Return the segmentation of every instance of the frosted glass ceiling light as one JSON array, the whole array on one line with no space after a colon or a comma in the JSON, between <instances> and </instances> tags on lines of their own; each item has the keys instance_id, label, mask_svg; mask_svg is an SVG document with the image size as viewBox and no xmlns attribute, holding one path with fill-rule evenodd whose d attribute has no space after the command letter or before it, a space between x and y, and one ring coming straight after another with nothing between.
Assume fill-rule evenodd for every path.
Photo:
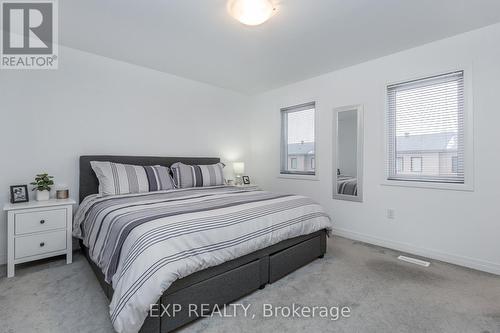
<instances>
[{"instance_id":1,"label":"frosted glass ceiling light","mask_svg":"<svg viewBox=\"0 0 500 333\"><path fill-rule=\"evenodd\" d=\"M231 16L242 23L246 25L254 26L259 25L263 23L269 19L274 13L276 9L273 5L270 0L230 0L228 3L228 10Z\"/></svg>"}]
</instances>

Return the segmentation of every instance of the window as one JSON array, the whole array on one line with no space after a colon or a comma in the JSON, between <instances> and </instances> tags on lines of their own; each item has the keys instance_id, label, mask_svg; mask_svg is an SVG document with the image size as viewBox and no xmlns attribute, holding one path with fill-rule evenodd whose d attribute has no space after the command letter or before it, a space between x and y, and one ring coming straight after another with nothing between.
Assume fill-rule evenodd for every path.
<instances>
[{"instance_id":1,"label":"window","mask_svg":"<svg viewBox=\"0 0 500 333\"><path fill-rule=\"evenodd\" d=\"M315 156L315 102L285 108L281 109L282 130L281 147L281 174L315 175L315 168L313 168Z\"/></svg>"},{"instance_id":2,"label":"window","mask_svg":"<svg viewBox=\"0 0 500 333\"><path fill-rule=\"evenodd\" d=\"M464 94L464 71L460 71L387 86L388 102L388 167L387 174L389 180L396 180L464 184L465 179L464 170L464 115L465 111ZM410 159L410 172L404 170L402 162L405 157ZM455 161L451 160L451 156L456 156Z\"/></svg>"},{"instance_id":3,"label":"window","mask_svg":"<svg viewBox=\"0 0 500 333\"><path fill-rule=\"evenodd\" d=\"M411 170L412 172L421 173L422 171L422 158L420 157L411 157Z\"/></svg>"},{"instance_id":4,"label":"window","mask_svg":"<svg viewBox=\"0 0 500 333\"><path fill-rule=\"evenodd\" d=\"M398 173L403 173L404 171L404 161L402 157L397 157L396 162L396 169Z\"/></svg>"},{"instance_id":5,"label":"window","mask_svg":"<svg viewBox=\"0 0 500 333\"><path fill-rule=\"evenodd\" d=\"M452 156L451 159L451 172L454 173L458 172L458 157L456 156Z\"/></svg>"},{"instance_id":6,"label":"window","mask_svg":"<svg viewBox=\"0 0 500 333\"><path fill-rule=\"evenodd\" d=\"M315 170L315 157L312 157L311 160L311 167L310 165L311 170Z\"/></svg>"}]
</instances>

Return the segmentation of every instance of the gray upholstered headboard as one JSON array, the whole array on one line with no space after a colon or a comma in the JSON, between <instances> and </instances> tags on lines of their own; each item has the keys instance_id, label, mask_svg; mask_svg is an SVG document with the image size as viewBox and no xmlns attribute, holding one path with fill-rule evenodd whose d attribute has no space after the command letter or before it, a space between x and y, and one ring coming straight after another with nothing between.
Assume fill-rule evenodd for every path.
<instances>
[{"instance_id":1,"label":"gray upholstered headboard","mask_svg":"<svg viewBox=\"0 0 500 333\"><path fill-rule=\"evenodd\" d=\"M98 193L98 180L90 164L91 161L108 161L116 163L139 165L155 165L170 166L176 162L181 162L185 164L214 164L220 162L220 158L211 158L203 157L199 158L195 157L160 157L138 156L123 156L101 155L91 155L87 156L80 156L79 166L80 170L79 183L79 203L88 195Z\"/></svg>"}]
</instances>

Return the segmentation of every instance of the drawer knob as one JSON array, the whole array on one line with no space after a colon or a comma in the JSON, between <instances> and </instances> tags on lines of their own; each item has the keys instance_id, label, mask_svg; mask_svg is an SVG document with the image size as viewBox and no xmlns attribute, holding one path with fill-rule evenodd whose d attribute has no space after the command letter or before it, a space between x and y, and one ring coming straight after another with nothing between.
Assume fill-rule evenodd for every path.
<instances>
[{"instance_id":1,"label":"drawer knob","mask_svg":"<svg viewBox=\"0 0 500 333\"><path fill-rule=\"evenodd\" d=\"M40 224L44 224L45 222L45 220L40 220Z\"/></svg>"},{"instance_id":2,"label":"drawer knob","mask_svg":"<svg viewBox=\"0 0 500 333\"><path fill-rule=\"evenodd\" d=\"M40 244L40 247L44 247L45 245L44 241L43 243L42 241Z\"/></svg>"}]
</instances>

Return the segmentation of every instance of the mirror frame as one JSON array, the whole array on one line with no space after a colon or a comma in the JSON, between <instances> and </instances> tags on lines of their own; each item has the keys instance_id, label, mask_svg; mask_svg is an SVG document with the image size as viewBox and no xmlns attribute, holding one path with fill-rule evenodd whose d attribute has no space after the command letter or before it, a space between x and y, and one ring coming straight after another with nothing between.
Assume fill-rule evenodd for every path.
<instances>
[{"instance_id":1,"label":"mirror frame","mask_svg":"<svg viewBox=\"0 0 500 333\"><path fill-rule=\"evenodd\" d=\"M360 104L356 105L351 105L334 108L333 127L333 140L332 144L333 150L333 157L332 184L333 199L359 202L363 202L363 151L364 141L363 143L364 110L363 105ZM353 196L337 193L337 169L339 168L338 147L338 117L340 112L345 112L348 111L357 111L357 166L357 188L358 194L357 196Z\"/></svg>"}]
</instances>

